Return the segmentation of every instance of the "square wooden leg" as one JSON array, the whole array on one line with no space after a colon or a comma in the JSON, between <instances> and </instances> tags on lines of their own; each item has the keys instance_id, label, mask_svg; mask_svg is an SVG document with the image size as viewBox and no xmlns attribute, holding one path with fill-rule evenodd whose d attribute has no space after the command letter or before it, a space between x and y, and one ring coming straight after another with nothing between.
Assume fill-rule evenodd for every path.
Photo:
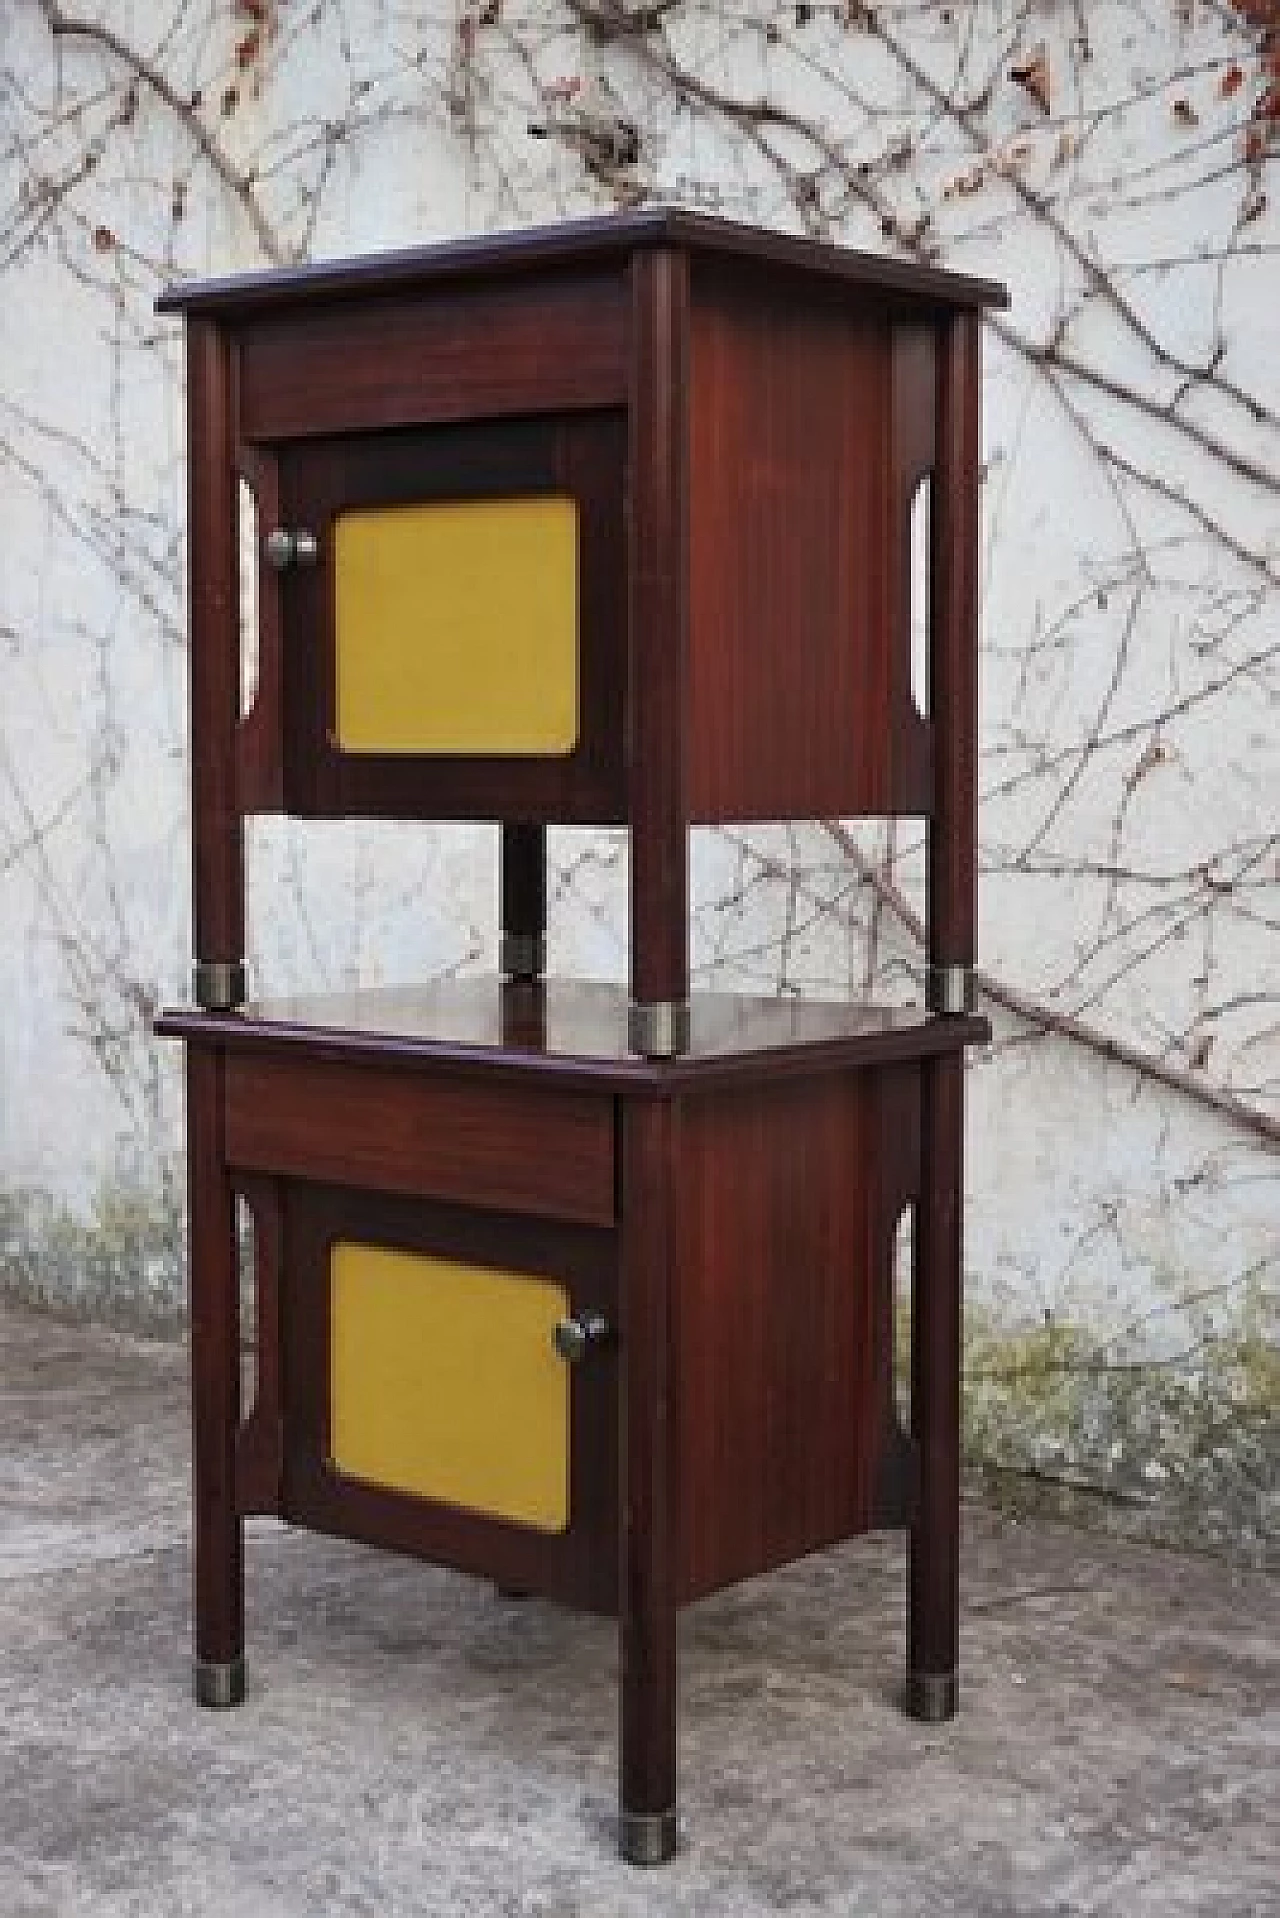
<instances>
[{"instance_id":1,"label":"square wooden leg","mask_svg":"<svg viewBox=\"0 0 1280 1918\"><path fill-rule=\"evenodd\" d=\"M958 1631L963 1140L963 1057L957 1053L932 1060L924 1067L922 1126L922 1189L915 1260L912 1323L912 1423L919 1464L919 1488L909 1547L907 1708L913 1716L933 1722L951 1717L956 1710Z\"/></svg>"},{"instance_id":2,"label":"square wooden leg","mask_svg":"<svg viewBox=\"0 0 1280 1918\"><path fill-rule=\"evenodd\" d=\"M655 1866L670 1858L676 1847L676 1622L671 1334L671 1281L674 1252L673 1109L667 1100L628 1101L624 1116L620 1406L620 1851L630 1863Z\"/></svg>"},{"instance_id":3,"label":"square wooden leg","mask_svg":"<svg viewBox=\"0 0 1280 1918\"><path fill-rule=\"evenodd\" d=\"M235 1456L240 1409L238 1267L234 1195L225 1168L223 1146L223 1067L220 1055L194 1046L188 1048L189 1251L193 1420L194 1690L199 1704L218 1707L240 1704L244 1695L243 1524L236 1507Z\"/></svg>"}]
</instances>

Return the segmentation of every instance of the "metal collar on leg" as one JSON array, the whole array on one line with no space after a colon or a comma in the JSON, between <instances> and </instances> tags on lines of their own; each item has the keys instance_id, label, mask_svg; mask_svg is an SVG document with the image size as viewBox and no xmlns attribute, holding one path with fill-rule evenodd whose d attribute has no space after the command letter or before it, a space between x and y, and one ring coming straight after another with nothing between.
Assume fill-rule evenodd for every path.
<instances>
[{"instance_id":1,"label":"metal collar on leg","mask_svg":"<svg viewBox=\"0 0 1280 1918\"><path fill-rule=\"evenodd\" d=\"M667 1058L677 1056L687 1051L690 1043L690 1008L688 1000L675 1001L631 1002L628 1008L628 1044L631 1051L652 1058Z\"/></svg>"},{"instance_id":2,"label":"metal collar on leg","mask_svg":"<svg viewBox=\"0 0 1280 1918\"><path fill-rule=\"evenodd\" d=\"M244 1004L248 997L248 978L247 969L243 962L197 961L192 970L192 995L195 1003L204 1010L217 1011L232 1010Z\"/></svg>"},{"instance_id":3,"label":"metal collar on leg","mask_svg":"<svg viewBox=\"0 0 1280 1918\"><path fill-rule=\"evenodd\" d=\"M927 975L927 1000L930 1011L941 1014L960 1015L972 1013L976 1007L976 988L973 967L963 964L930 965Z\"/></svg>"}]
</instances>

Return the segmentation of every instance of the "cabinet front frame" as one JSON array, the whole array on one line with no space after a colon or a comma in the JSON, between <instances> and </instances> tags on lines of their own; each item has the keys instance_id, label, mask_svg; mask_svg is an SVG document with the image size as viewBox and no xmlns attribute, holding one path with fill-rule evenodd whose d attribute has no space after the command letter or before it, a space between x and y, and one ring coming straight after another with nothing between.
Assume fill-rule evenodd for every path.
<instances>
[{"instance_id":1,"label":"cabinet front frame","mask_svg":"<svg viewBox=\"0 0 1280 1918\"><path fill-rule=\"evenodd\" d=\"M261 636L281 651L279 733L284 809L297 815L531 819L553 817L572 823L621 823L625 818L625 742L627 669L626 413L620 408L588 413L407 428L298 441L255 456L254 470L274 469L265 485L286 527L303 527L318 539L317 564L263 579L258 603L273 606ZM337 744L336 522L342 514L423 505L468 505L556 498L571 500L577 517L577 740L565 754L344 750Z\"/></svg>"},{"instance_id":2,"label":"cabinet front frame","mask_svg":"<svg viewBox=\"0 0 1280 1918\"><path fill-rule=\"evenodd\" d=\"M434 1202L289 1181L285 1183L288 1255L280 1289L283 1366L283 1517L309 1528L395 1549L492 1578L499 1583L610 1613L617 1601L617 1252L614 1232L510 1215L482 1214ZM616 1336L569 1370L569 1503L567 1527L553 1533L346 1476L332 1465L329 1404L331 1369L330 1254L338 1242L351 1242L555 1281L566 1288L573 1313L598 1312Z\"/></svg>"}]
</instances>

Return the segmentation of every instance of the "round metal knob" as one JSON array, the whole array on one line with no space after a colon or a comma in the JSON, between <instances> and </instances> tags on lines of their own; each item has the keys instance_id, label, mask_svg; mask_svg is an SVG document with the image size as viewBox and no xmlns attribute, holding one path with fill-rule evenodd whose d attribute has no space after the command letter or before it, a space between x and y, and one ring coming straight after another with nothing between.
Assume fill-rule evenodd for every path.
<instances>
[{"instance_id":1,"label":"round metal knob","mask_svg":"<svg viewBox=\"0 0 1280 1918\"><path fill-rule=\"evenodd\" d=\"M607 1320L599 1313L590 1312L560 1319L555 1326L552 1337L553 1346L557 1355L568 1363L578 1364L586 1357L593 1346L598 1346L608 1339L610 1330Z\"/></svg>"},{"instance_id":2,"label":"round metal knob","mask_svg":"<svg viewBox=\"0 0 1280 1918\"><path fill-rule=\"evenodd\" d=\"M264 555L269 565L278 572L283 572L295 566L313 566L318 558L318 542L314 533L304 528L292 529L277 526L268 533L264 541Z\"/></svg>"}]
</instances>

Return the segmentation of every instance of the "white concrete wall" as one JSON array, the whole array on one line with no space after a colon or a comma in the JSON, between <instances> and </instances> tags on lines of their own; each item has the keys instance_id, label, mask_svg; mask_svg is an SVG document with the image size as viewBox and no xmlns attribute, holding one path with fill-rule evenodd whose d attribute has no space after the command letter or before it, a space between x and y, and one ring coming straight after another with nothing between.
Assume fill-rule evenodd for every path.
<instances>
[{"instance_id":1,"label":"white concrete wall","mask_svg":"<svg viewBox=\"0 0 1280 1918\"><path fill-rule=\"evenodd\" d=\"M1005 278L1014 304L987 338L981 905L983 962L993 981L1089 1032L1051 1036L992 1002L998 1041L973 1070L968 1234L971 1431L975 1454L1105 1490L1155 1519L1256 1552L1276 1536L1280 1178L1280 726L1280 279L1271 67L1262 6L1186 5L673 5L653 31L587 32L576 10L537 0L464 7L266 0L14 0L0 15L0 1265L9 1287L132 1315L164 1316L181 1295L178 1060L148 1036L152 1009L181 990L188 954L181 341L151 304L170 277L384 247L660 196ZM251 954L262 989L417 977L492 961L495 836L486 830L296 826L270 820L252 831ZM917 993L920 955L893 902L918 886L917 833L861 830L880 894L827 828L698 835L694 851L699 979L766 991ZM624 953L625 851L614 837L556 834L551 962L567 972L617 974ZM1104 1055L1110 1043L1188 1080L1185 1091Z\"/></svg>"}]
</instances>

